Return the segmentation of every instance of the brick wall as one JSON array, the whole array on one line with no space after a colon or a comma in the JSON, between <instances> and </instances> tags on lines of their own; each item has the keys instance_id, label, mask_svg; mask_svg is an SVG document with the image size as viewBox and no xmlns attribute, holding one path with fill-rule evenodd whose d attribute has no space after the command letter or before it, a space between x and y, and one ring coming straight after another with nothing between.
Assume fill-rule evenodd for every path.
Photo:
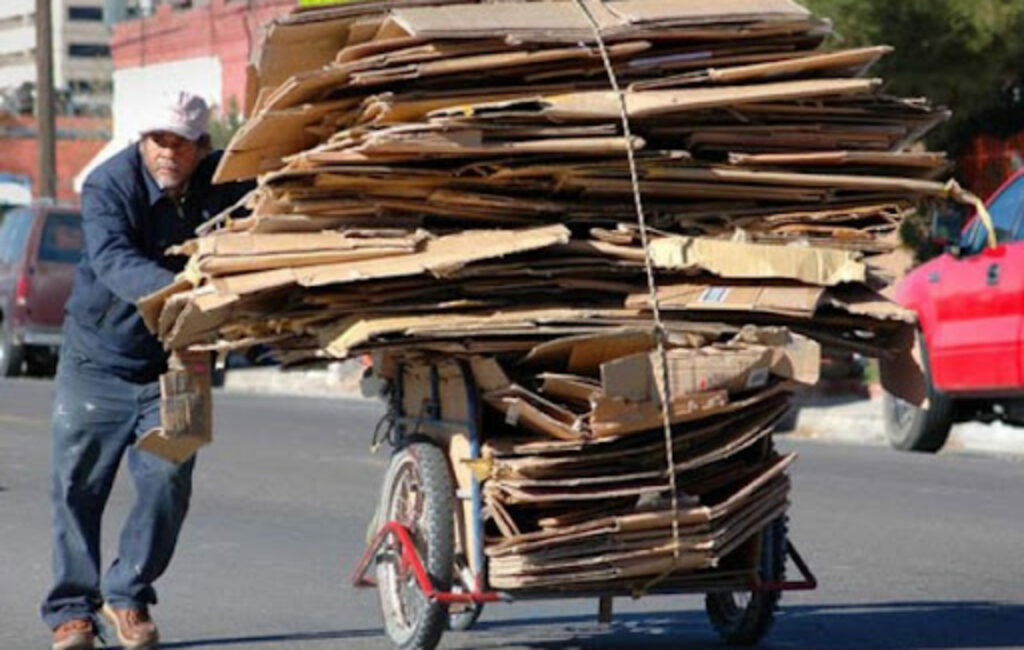
<instances>
[{"instance_id":1,"label":"brick wall","mask_svg":"<svg viewBox=\"0 0 1024 650\"><path fill-rule=\"evenodd\" d=\"M57 122L58 139L57 146L57 198L62 202L77 203L78 197L73 188L73 178L106 144L110 128L110 122L100 118L59 116ZM0 135L0 171L26 175L32 179L33 195L38 196L39 150L35 124L32 118L19 116L13 119L9 118L2 123L8 135Z\"/></svg>"},{"instance_id":2,"label":"brick wall","mask_svg":"<svg viewBox=\"0 0 1024 650\"><path fill-rule=\"evenodd\" d=\"M967 152L958 159L958 176L966 187L983 198L999 187L1008 176L1024 167L1024 131L1005 139L999 139L987 136L978 136L971 144Z\"/></svg>"}]
</instances>

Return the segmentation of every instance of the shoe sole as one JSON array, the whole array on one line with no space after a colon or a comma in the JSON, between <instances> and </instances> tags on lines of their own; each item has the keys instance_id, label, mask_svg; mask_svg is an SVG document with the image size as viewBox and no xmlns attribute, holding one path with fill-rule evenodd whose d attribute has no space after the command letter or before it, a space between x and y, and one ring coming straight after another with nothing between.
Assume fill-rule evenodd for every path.
<instances>
[{"instance_id":1,"label":"shoe sole","mask_svg":"<svg viewBox=\"0 0 1024 650\"><path fill-rule=\"evenodd\" d=\"M95 650L95 640L88 641L86 640L76 640L70 639L60 643L55 643L51 646L52 650Z\"/></svg>"},{"instance_id":2,"label":"shoe sole","mask_svg":"<svg viewBox=\"0 0 1024 650\"><path fill-rule=\"evenodd\" d=\"M119 642L122 646L124 650L151 650L157 648L159 643L159 638L149 642L131 642L124 637L118 624L116 615L108 603L104 603L101 609L101 614L105 622L114 630Z\"/></svg>"}]
</instances>

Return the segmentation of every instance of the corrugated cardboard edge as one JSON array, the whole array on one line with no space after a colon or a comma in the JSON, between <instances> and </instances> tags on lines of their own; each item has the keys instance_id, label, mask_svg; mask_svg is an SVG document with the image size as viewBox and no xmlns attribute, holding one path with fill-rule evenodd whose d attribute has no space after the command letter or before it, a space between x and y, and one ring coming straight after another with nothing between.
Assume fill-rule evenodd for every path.
<instances>
[{"instance_id":1,"label":"corrugated cardboard edge","mask_svg":"<svg viewBox=\"0 0 1024 650\"><path fill-rule=\"evenodd\" d=\"M656 268L679 270L699 268L724 278L747 279L778 278L796 280L810 285L829 286L850 282L865 283L867 278L867 270L858 253L843 250L797 246L781 246L689 237L667 237L650 242L651 259Z\"/></svg>"}]
</instances>

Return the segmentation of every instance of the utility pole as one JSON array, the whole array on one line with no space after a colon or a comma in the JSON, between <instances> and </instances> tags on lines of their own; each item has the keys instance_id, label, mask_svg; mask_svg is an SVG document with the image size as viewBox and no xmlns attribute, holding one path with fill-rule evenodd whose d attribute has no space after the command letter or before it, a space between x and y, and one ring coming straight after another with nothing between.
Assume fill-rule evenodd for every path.
<instances>
[{"instance_id":1,"label":"utility pole","mask_svg":"<svg viewBox=\"0 0 1024 650\"><path fill-rule=\"evenodd\" d=\"M37 70L36 93L36 108L39 154L39 177L38 192L40 197L52 199L56 198L56 144L55 102L53 82L53 44L51 0L36 0L36 64Z\"/></svg>"}]
</instances>

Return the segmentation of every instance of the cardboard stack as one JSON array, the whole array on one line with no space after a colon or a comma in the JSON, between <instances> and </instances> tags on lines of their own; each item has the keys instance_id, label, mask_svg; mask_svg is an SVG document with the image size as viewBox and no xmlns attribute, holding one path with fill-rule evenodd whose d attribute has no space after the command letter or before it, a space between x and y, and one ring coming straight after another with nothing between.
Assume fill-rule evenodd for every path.
<instances>
[{"instance_id":1,"label":"cardboard stack","mask_svg":"<svg viewBox=\"0 0 1024 650\"><path fill-rule=\"evenodd\" d=\"M913 339L913 315L882 298L884 257L898 246L898 225L923 197L944 197L945 157L910 146L947 115L922 100L890 97L864 72L888 47L823 52L828 25L789 0L622 0L607 2L552 0L469 3L392 0L297 12L274 23L249 78L246 122L221 162L217 181L260 177L244 218L225 215L178 251L191 257L185 275L139 304L148 324L169 347L226 350L267 343L289 364L373 352L377 374L402 383L401 410L413 417L435 396L428 376L440 372L441 416L456 422L470 412L465 387L470 378L486 405L484 458L467 464L463 432L435 433L448 447L461 489L474 474L484 482L491 585L507 589L631 588L657 577L666 585L749 576L751 539L785 510L789 461L773 452L769 431L786 410L792 382L815 382L820 345L888 359L907 354ZM658 354L644 255L654 268L667 354ZM649 241L644 250L627 154L633 151ZM679 491L675 510L665 495L673 474ZM672 439L663 433L662 401L667 401ZM609 90L606 59L624 93Z\"/></svg>"}]
</instances>

